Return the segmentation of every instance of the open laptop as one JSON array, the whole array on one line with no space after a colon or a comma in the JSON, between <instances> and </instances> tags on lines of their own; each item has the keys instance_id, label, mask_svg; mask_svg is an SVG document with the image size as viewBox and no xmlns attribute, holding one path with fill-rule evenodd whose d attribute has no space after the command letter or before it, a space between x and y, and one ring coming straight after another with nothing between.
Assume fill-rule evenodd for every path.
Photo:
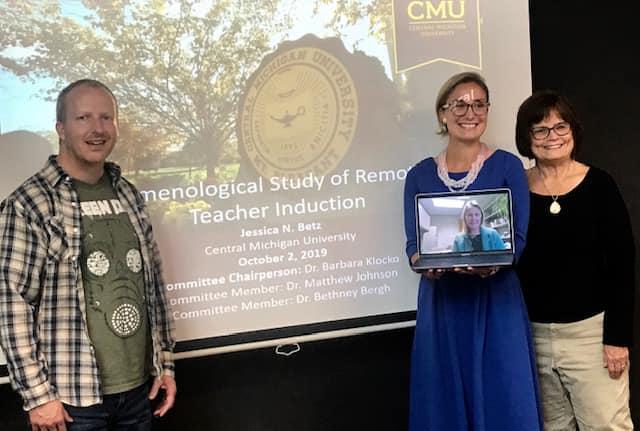
<instances>
[{"instance_id":1,"label":"open laptop","mask_svg":"<svg viewBox=\"0 0 640 431\"><path fill-rule=\"evenodd\" d=\"M460 267L507 266L512 265L514 261L514 235L511 193L508 188L455 192L417 194L415 198L416 227L419 258L412 266L415 270L442 269Z\"/></svg>"}]
</instances>

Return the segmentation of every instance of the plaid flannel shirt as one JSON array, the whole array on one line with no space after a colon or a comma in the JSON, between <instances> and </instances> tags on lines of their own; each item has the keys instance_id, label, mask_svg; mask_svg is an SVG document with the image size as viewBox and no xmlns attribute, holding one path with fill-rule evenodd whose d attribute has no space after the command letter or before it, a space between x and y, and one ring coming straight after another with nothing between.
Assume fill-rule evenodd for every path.
<instances>
[{"instance_id":1,"label":"plaid flannel shirt","mask_svg":"<svg viewBox=\"0 0 640 431\"><path fill-rule=\"evenodd\" d=\"M51 156L43 168L24 183L0 205L0 342L6 355L12 386L24 399L24 409L28 410L55 399L74 406L87 406L102 402L101 389L97 364L87 327L84 292L79 261L81 250L81 213L77 195L70 178L57 163L55 156ZM139 241L144 265L145 289L153 352L153 374L174 374L172 323L165 295L160 257L143 199L133 185L123 178L117 165L106 162L105 169L112 179L113 186L130 219Z\"/></svg>"}]
</instances>

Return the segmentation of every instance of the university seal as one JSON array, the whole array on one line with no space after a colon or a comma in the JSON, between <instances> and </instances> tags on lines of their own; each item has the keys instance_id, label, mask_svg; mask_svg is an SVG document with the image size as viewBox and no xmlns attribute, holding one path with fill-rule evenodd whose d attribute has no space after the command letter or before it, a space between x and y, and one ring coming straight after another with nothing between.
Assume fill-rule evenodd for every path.
<instances>
[{"instance_id":1,"label":"university seal","mask_svg":"<svg viewBox=\"0 0 640 431\"><path fill-rule=\"evenodd\" d=\"M353 79L345 65L332 52L317 46L301 44L282 47L266 58L250 79L239 110L238 126L240 151L258 174L264 177L300 177L311 172L317 175L324 175L334 170L343 159L354 139L358 117L358 98Z\"/></svg>"}]
</instances>

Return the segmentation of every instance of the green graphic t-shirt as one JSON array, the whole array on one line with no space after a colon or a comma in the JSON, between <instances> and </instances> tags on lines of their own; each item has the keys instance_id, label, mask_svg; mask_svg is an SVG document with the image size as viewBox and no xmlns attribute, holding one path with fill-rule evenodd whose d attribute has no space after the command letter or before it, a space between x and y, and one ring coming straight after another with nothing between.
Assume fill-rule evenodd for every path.
<instances>
[{"instance_id":1,"label":"green graphic t-shirt","mask_svg":"<svg viewBox=\"0 0 640 431\"><path fill-rule=\"evenodd\" d=\"M88 329L94 348L100 372L100 376L104 394L120 393L141 385L148 378L150 369L150 338L144 292L143 265L139 244L132 225L113 188L109 177L105 174L96 185L73 181L79 197L82 216L82 273L86 304Z\"/></svg>"}]
</instances>

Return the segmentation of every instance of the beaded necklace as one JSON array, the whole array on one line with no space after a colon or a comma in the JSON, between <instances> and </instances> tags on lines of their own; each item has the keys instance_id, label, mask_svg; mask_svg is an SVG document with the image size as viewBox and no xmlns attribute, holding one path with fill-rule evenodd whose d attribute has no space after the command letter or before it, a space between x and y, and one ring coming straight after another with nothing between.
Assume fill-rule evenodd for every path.
<instances>
[{"instance_id":1,"label":"beaded necklace","mask_svg":"<svg viewBox=\"0 0 640 431\"><path fill-rule=\"evenodd\" d=\"M463 191L475 181L485 161L490 156L491 152L487 145L483 143L481 148L476 158L466 175L462 178L458 180L453 180L449 175L446 159L446 148L439 153L435 158L438 176L451 192L459 191Z\"/></svg>"}]
</instances>

